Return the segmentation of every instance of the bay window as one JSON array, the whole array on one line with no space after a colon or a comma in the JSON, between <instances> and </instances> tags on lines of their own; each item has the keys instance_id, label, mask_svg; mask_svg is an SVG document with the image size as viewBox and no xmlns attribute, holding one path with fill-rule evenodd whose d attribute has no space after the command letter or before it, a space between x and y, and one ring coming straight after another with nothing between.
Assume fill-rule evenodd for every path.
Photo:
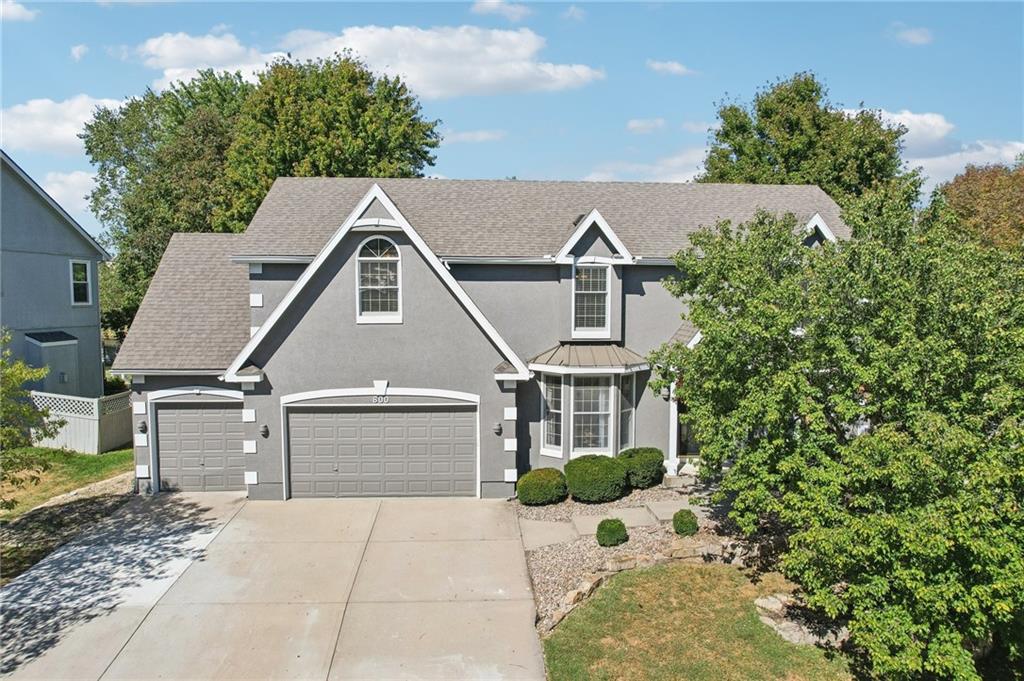
<instances>
[{"instance_id":1,"label":"bay window","mask_svg":"<svg viewBox=\"0 0 1024 681\"><path fill-rule=\"evenodd\" d=\"M620 450L629 448L633 446L633 441L635 398L635 374L622 374L619 379L620 398L619 411L618 436Z\"/></svg>"},{"instance_id":2,"label":"bay window","mask_svg":"<svg viewBox=\"0 0 1024 681\"><path fill-rule=\"evenodd\" d=\"M579 377L574 377L572 392L573 451L595 451L608 452L611 447L610 434L611 404L611 377Z\"/></svg>"},{"instance_id":3,"label":"bay window","mask_svg":"<svg viewBox=\"0 0 1024 681\"><path fill-rule=\"evenodd\" d=\"M542 450L557 452L556 456L561 457L562 443L562 380L560 376L554 375L545 375L543 379L543 427Z\"/></svg>"}]
</instances>

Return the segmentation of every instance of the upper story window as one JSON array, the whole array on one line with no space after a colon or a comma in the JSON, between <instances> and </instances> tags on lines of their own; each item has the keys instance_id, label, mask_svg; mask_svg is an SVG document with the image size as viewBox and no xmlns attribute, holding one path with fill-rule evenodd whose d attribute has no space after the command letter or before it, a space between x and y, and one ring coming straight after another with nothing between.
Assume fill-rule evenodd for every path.
<instances>
[{"instance_id":1,"label":"upper story window","mask_svg":"<svg viewBox=\"0 0 1024 681\"><path fill-rule=\"evenodd\" d=\"M70 263L70 275L71 301L73 305L91 305L91 294L92 290L91 283L91 271L89 261L72 260Z\"/></svg>"},{"instance_id":2,"label":"upper story window","mask_svg":"<svg viewBox=\"0 0 1024 681\"><path fill-rule=\"evenodd\" d=\"M401 266L399 249L395 243L386 237L370 237L360 245L357 256L357 323L398 323L402 322L401 311Z\"/></svg>"},{"instance_id":3,"label":"upper story window","mask_svg":"<svg viewBox=\"0 0 1024 681\"><path fill-rule=\"evenodd\" d=\"M576 265L574 273L573 308L573 335L578 338L595 337L607 337L610 331L609 320L610 313L609 280L609 265Z\"/></svg>"}]
</instances>

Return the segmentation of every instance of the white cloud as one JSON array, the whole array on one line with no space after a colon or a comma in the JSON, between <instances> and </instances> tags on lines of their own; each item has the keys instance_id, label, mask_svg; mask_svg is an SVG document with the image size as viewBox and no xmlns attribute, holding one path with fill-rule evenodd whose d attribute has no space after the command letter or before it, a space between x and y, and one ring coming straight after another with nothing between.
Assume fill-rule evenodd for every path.
<instances>
[{"instance_id":1,"label":"white cloud","mask_svg":"<svg viewBox=\"0 0 1024 681\"><path fill-rule=\"evenodd\" d=\"M933 155L950 151L956 146L956 142L948 137L956 127L941 114L937 113L915 113L905 109L897 112L890 112L883 109L879 112L883 119L889 122L903 125L908 130L903 137L906 154L916 156Z\"/></svg>"},{"instance_id":2,"label":"white cloud","mask_svg":"<svg viewBox=\"0 0 1024 681\"><path fill-rule=\"evenodd\" d=\"M93 187L94 173L83 171L73 171L68 173L56 172L47 172L42 183L43 189L59 204L70 213L85 213L88 209L88 201L87 196Z\"/></svg>"},{"instance_id":3,"label":"white cloud","mask_svg":"<svg viewBox=\"0 0 1024 681\"><path fill-rule=\"evenodd\" d=\"M325 57L349 48L373 68L391 75L401 75L417 94L427 99L516 92L555 91L577 88L604 78L604 71L580 64L558 64L540 61L538 57L545 44L545 39L527 28L512 30L486 29L466 25L457 27L438 27L427 29L410 26L379 27L375 26L350 27L337 34L306 30L293 31L286 35L280 47L300 59Z\"/></svg>"},{"instance_id":4,"label":"white cloud","mask_svg":"<svg viewBox=\"0 0 1024 681\"><path fill-rule=\"evenodd\" d=\"M1024 152L1024 141L978 141L963 145L957 150L943 155L921 158L909 157L905 160L910 167L921 167L927 178L923 189L925 197L929 195L936 185L948 181L965 170L967 165L987 165L996 163L1012 165L1016 157Z\"/></svg>"},{"instance_id":5,"label":"white cloud","mask_svg":"<svg viewBox=\"0 0 1024 681\"><path fill-rule=\"evenodd\" d=\"M78 44L70 47L70 55L73 60L77 62L79 61L88 53L89 49L87 45L83 44Z\"/></svg>"},{"instance_id":6,"label":"white cloud","mask_svg":"<svg viewBox=\"0 0 1024 681\"><path fill-rule=\"evenodd\" d=\"M707 150L703 147L692 147L683 149L675 154L660 158L648 163L621 161L613 161L600 164L583 179L591 181L603 181L624 180L670 182L690 182L700 172Z\"/></svg>"},{"instance_id":7,"label":"white cloud","mask_svg":"<svg viewBox=\"0 0 1024 681\"><path fill-rule=\"evenodd\" d=\"M463 131L458 132L450 131L444 133L444 144L463 143L476 143L498 141L504 139L507 135L506 130L486 129L481 130Z\"/></svg>"},{"instance_id":8,"label":"white cloud","mask_svg":"<svg viewBox=\"0 0 1024 681\"><path fill-rule=\"evenodd\" d=\"M647 68L657 73L668 75L684 76L689 75L696 75L697 71L691 69L677 61L661 61L649 59L646 62Z\"/></svg>"},{"instance_id":9,"label":"white cloud","mask_svg":"<svg viewBox=\"0 0 1024 681\"><path fill-rule=\"evenodd\" d=\"M643 134L650 133L665 127L665 120L662 118L654 118L652 119L632 119L627 122L626 129L630 132L638 134Z\"/></svg>"},{"instance_id":10,"label":"white cloud","mask_svg":"<svg viewBox=\"0 0 1024 681\"><path fill-rule=\"evenodd\" d=\"M0 20L7 22L24 21L31 21L40 13L36 10L30 10L14 0L2 0L0 3Z\"/></svg>"},{"instance_id":11,"label":"white cloud","mask_svg":"<svg viewBox=\"0 0 1024 681\"><path fill-rule=\"evenodd\" d=\"M581 21L585 19L586 15L586 11L582 8L576 5L570 5L561 15L564 19L576 21Z\"/></svg>"},{"instance_id":12,"label":"white cloud","mask_svg":"<svg viewBox=\"0 0 1024 681\"><path fill-rule=\"evenodd\" d=\"M685 131L691 133L705 133L711 130L717 130L721 123L715 122L713 123L701 121L685 121L681 124L681 128Z\"/></svg>"},{"instance_id":13,"label":"white cloud","mask_svg":"<svg viewBox=\"0 0 1024 681\"><path fill-rule=\"evenodd\" d=\"M895 22L889 26L889 34L900 42L914 46L921 46L933 43L934 37L930 29L923 27L911 27L906 25L901 22Z\"/></svg>"},{"instance_id":14,"label":"white cloud","mask_svg":"<svg viewBox=\"0 0 1024 681\"><path fill-rule=\"evenodd\" d=\"M471 6L471 11L476 14L484 15L489 14L497 14L512 22L519 22L532 13L531 9L525 5L507 2L506 0L478 0Z\"/></svg>"},{"instance_id":15,"label":"white cloud","mask_svg":"<svg viewBox=\"0 0 1024 681\"><path fill-rule=\"evenodd\" d=\"M189 80L201 70L207 68L234 72L239 70L245 77L250 79L269 62L285 54L278 52L265 53L254 47L244 45L231 33L210 33L198 37L179 31L178 33L166 33L147 40L136 47L135 53L143 58L143 63L150 68L162 70L163 76L154 81L154 87L162 89L174 82Z\"/></svg>"},{"instance_id":16,"label":"white cloud","mask_svg":"<svg viewBox=\"0 0 1024 681\"><path fill-rule=\"evenodd\" d=\"M0 136L4 148L74 154L83 152L82 142L77 137L98 106L119 107L121 100L93 98L83 93L62 101L47 99L35 99L3 109Z\"/></svg>"}]
</instances>

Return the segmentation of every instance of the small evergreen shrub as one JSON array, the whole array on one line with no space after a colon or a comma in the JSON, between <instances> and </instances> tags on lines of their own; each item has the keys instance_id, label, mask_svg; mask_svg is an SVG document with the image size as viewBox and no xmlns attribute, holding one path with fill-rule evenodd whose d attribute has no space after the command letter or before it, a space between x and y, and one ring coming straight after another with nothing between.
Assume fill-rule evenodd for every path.
<instances>
[{"instance_id":1,"label":"small evergreen shrub","mask_svg":"<svg viewBox=\"0 0 1024 681\"><path fill-rule=\"evenodd\" d=\"M626 468L619 459L598 455L586 455L570 461L565 465L565 473L568 490L575 500L594 503L611 501L621 498L628 491L628 482Z\"/></svg>"},{"instance_id":2,"label":"small evergreen shrub","mask_svg":"<svg viewBox=\"0 0 1024 681\"><path fill-rule=\"evenodd\" d=\"M562 472L553 468L540 468L529 471L518 480L516 491L519 501L526 505L543 505L557 503L566 499L567 495L566 479Z\"/></svg>"},{"instance_id":3,"label":"small evergreen shrub","mask_svg":"<svg viewBox=\"0 0 1024 681\"><path fill-rule=\"evenodd\" d=\"M697 518L693 512L687 509L679 509L673 516L673 528L677 535L684 536L691 536L697 533L698 529L698 522Z\"/></svg>"},{"instance_id":4,"label":"small evergreen shrub","mask_svg":"<svg viewBox=\"0 0 1024 681\"><path fill-rule=\"evenodd\" d=\"M607 518L600 522L597 529L596 536L599 546L608 547L620 545L628 540L628 534L625 526L622 520L615 518Z\"/></svg>"},{"instance_id":5,"label":"small evergreen shrub","mask_svg":"<svg viewBox=\"0 0 1024 681\"><path fill-rule=\"evenodd\" d=\"M627 449L619 453L618 458L626 466L628 479L630 486L637 489L645 489L661 483L665 474L665 461L663 452L659 449L651 447Z\"/></svg>"}]
</instances>

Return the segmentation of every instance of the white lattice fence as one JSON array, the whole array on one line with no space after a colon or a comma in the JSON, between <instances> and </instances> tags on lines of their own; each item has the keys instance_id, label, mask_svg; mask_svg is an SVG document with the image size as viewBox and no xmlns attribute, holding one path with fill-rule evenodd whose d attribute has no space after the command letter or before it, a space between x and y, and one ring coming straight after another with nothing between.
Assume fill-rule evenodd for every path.
<instances>
[{"instance_id":1,"label":"white lattice fence","mask_svg":"<svg viewBox=\"0 0 1024 681\"><path fill-rule=\"evenodd\" d=\"M44 446L63 448L85 453L97 454L128 444L132 438L131 408L130 391L99 398L90 398L32 391L32 398L37 407L48 410L51 416L62 420L66 423L55 437L42 440L40 444Z\"/></svg>"}]
</instances>

